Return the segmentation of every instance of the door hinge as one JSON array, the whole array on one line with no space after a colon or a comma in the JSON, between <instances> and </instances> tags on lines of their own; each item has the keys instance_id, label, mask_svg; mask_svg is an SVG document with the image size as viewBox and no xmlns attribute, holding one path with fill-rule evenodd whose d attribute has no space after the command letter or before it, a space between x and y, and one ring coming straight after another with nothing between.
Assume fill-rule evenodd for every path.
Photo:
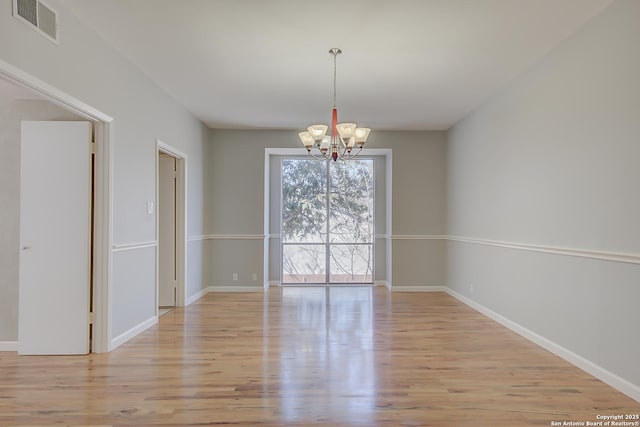
<instances>
[{"instance_id":1,"label":"door hinge","mask_svg":"<svg viewBox=\"0 0 640 427\"><path fill-rule=\"evenodd\" d=\"M93 141L91 141L90 144L90 153L92 154L96 154L96 143Z\"/></svg>"},{"instance_id":2,"label":"door hinge","mask_svg":"<svg viewBox=\"0 0 640 427\"><path fill-rule=\"evenodd\" d=\"M93 312L89 312L88 315L88 322L89 324L93 324L94 321L94 317Z\"/></svg>"}]
</instances>

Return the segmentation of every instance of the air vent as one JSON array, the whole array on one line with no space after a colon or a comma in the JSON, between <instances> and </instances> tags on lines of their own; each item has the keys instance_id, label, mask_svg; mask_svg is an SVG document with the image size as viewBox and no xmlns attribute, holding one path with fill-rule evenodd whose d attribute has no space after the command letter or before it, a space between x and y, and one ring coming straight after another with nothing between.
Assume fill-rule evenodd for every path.
<instances>
[{"instance_id":1,"label":"air vent","mask_svg":"<svg viewBox=\"0 0 640 427\"><path fill-rule=\"evenodd\" d=\"M36 31L55 43L58 44L58 35L57 12L40 0L13 0L13 15L18 19L32 28Z\"/></svg>"}]
</instances>

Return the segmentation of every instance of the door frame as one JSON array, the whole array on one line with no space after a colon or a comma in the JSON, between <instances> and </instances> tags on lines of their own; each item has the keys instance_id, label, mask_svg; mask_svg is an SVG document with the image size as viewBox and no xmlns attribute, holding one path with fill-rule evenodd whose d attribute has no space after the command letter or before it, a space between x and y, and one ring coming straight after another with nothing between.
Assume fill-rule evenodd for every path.
<instances>
[{"instance_id":1,"label":"door frame","mask_svg":"<svg viewBox=\"0 0 640 427\"><path fill-rule=\"evenodd\" d=\"M95 192L93 202L94 213L93 236L93 320L91 352L107 352L111 350L111 289L112 237L113 206L112 181L113 118L18 68L0 59L0 77L26 88L44 99L93 123L94 128L95 156L94 183Z\"/></svg>"},{"instance_id":2,"label":"door frame","mask_svg":"<svg viewBox=\"0 0 640 427\"><path fill-rule=\"evenodd\" d=\"M176 159L176 193L175 197L176 209L176 281L176 297L175 306L186 306L186 301L187 271L186 267L187 263L187 196L186 192L187 186L187 155L176 148L156 138L156 169L155 174L156 196L156 206L158 206L159 194L159 157L161 152ZM156 251L155 281L156 285L155 299L156 317L158 316L159 274L159 246ZM155 222L155 229L156 241L159 241L159 215L156 215Z\"/></svg>"}]
</instances>

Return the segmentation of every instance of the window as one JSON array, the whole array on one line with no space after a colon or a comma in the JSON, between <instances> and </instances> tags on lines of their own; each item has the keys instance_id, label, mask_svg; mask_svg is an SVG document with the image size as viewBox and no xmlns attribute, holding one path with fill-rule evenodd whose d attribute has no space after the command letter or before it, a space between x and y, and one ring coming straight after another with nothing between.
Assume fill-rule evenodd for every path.
<instances>
[{"instance_id":1,"label":"window","mask_svg":"<svg viewBox=\"0 0 640 427\"><path fill-rule=\"evenodd\" d=\"M281 164L282 180L281 184L282 284L316 283L374 283L374 161L370 159L360 159L338 162L311 159L283 158Z\"/></svg>"}]
</instances>

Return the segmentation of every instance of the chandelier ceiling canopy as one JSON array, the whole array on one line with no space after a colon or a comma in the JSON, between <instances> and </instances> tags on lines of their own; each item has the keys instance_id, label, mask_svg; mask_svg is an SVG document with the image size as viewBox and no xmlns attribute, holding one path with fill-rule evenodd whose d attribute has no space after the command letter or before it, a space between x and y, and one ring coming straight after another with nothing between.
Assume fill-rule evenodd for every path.
<instances>
[{"instance_id":1,"label":"chandelier ceiling canopy","mask_svg":"<svg viewBox=\"0 0 640 427\"><path fill-rule=\"evenodd\" d=\"M324 124L315 124L308 127L306 131L299 133L299 138L311 156L317 159L332 160L348 160L357 156L361 151L370 133L371 129L362 127L358 127L355 123L337 123L336 90L336 57L343 52L338 48L333 48L328 51L333 57L333 105L331 125L331 133L327 135L328 126ZM312 152L315 148L316 153Z\"/></svg>"}]
</instances>

